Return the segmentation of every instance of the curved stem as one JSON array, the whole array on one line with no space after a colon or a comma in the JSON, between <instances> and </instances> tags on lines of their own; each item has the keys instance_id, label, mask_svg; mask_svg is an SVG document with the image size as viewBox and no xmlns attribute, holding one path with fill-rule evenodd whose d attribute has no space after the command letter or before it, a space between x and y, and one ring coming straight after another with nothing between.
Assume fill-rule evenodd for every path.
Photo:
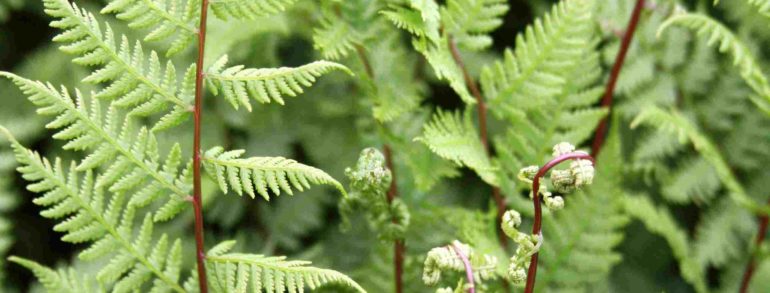
<instances>
[{"instance_id":1,"label":"curved stem","mask_svg":"<svg viewBox=\"0 0 770 293\"><path fill-rule=\"evenodd\" d=\"M565 154L557 157L548 162L538 170L533 180L532 189L534 209L534 222L532 231L532 235L542 235L542 211L539 194L540 184L540 179L551 169L560 163L565 161L582 159L589 160L593 163L595 162L593 157L585 153L579 152L572 152L574 153ZM537 252L532 255L528 270L525 291L526 293L530 293L534 292L534 288L537 270L538 252Z\"/></svg>"},{"instance_id":2,"label":"curved stem","mask_svg":"<svg viewBox=\"0 0 770 293\"><path fill-rule=\"evenodd\" d=\"M749 285L754 273L756 266L756 262L753 254L750 257L744 273L739 291L741 293L747 293ZM767 214L759 217L759 224L758 228L757 237L755 241L755 247L759 247L764 242L766 235L770 219Z\"/></svg>"},{"instance_id":3,"label":"curved stem","mask_svg":"<svg viewBox=\"0 0 770 293\"><path fill-rule=\"evenodd\" d=\"M641 12L645 4L645 0L637 0L629 22L623 36L620 49L617 55L609 77L601 103L602 107L611 110L612 106L614 90L622 68L640 17ZM601 121L595 133L593 141L591 156L597 157L604 143L607 132L609 112Z\"/></svg>"},{"instance_id":4,"label":"curved stem","mask_svg":"<svg viewBox=\"0 0 770 293\"><path fill-rule=\"evenodd\" d=\"M458 241L453 241L451 246L457 255L459 256L463 263L465 268L466 276L468 284L469 284L468 293L475 293L475 285L474 281L473 270L470 262L468 257L462 251L462 250L458 244Z\"/></svg>"},{"instance_id":5,"label":"curved stem","mask_svg":"<svg viewBox=\"0 0 770 293\"><path fill-rule=\"evenodd\" d=\"M207 293L207 286L205 262L205 248L203 238L203 226L201 186L201 125L203 90L203 73L206 32L207 24L208 0L201 0L201 10L200 25L198 33L198 59L196 65L195 100L193 112L194 120L193 157L193 202L195 221L194 227L195 233L197 267L200 293Z\"/></svg>"}]
</instances>

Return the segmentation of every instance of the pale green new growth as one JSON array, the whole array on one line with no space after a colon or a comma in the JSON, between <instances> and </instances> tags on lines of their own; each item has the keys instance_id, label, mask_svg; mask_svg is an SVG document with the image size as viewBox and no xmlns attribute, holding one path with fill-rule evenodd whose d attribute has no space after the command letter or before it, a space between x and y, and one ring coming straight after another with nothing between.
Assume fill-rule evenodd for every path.
<instances>
[{"instance_id":1,"label":"pale green new growth","mask_svg":"<svg viewBox=\"0 0 770 293\"><path fill-rule=\"evenodd\" d=\"M246 151L242 150L225 151L220 147L214 147L206 152L203 160L204 166L210 176L216 179L217 183L224 193L228 193L228 188L232 189L239 195L245 193L254 198L257 193L269 201L271 193L277 196L284 192L293 195L293 188L302 191L314 184L333 185L343 196L347 195L342 185L329 175L321 170L316 168L301 164L293 160L280 157L261 157L239 158Z\"/></svg>"},{"instance_id":2,"label":"pale green new growth","mask_svg":"<svg viewBox=\"0 0 770 293\"><path fill-rule=\"evenodd\" d=\"M242 104L248 111L252 110L249 96L260 103L268 103L274 101L282 105L284 104L283 95L287 95L293 97L304 92L303 87L311 87L318 77L333 70L341 70L347 73L353 75L345 66L330 61L317 61L309 64L294 68L283 67L279 68L246 69L241 65L225 68L228 58L225 54L209 68L206 78L210 86L211 91L216 95L223 93L225 99L237 110Z\"/></svg>"},{"instance_id":3,"label":"pale green new growth","mask_svg":"<svg viewBox=\"0 0 770 293\"><path fill-rule=\"evenodd\" d=\"M225 241L210 249L206 258L209 278L212 291L225 293L236 292L252 292L257 293L265 291L278 293L291 292L303 292L305 287L315 289L332 284L349 288L359 292L366 292L363 288L350 278L341 273L332 270L309 267L310 262L304 261L290 261L283 257L270 257L261 255L237 253L228 253L235 244L235 241Z\"/></svg>"},{"instance_id":4,"label":"pale green new growth","mask_svg":"<svg viewBox=\"0 0 770 293\"><path fill-rule=\"evenodd\" d=\"M488 34L498 28L503 22L502 17L508 10L507 0L450 0L442 10L442 16L446 33L450 34L459 46L471 50L482 50L487 48L492 45L492 39Z\"/></svg>"},{"instance_id":5,"label":"pale green new growth","mask_svg":"<svg viewBox=\"0 0 770 293\"><path fill-rule=\"evenodd\" d=\"M199 10L200 0L110 0L109 4L102 9L100 13L115 13L118 19L129 21L129 27L137 29L149 29L144 41L156 41L173 40L165 55L170 56L180 52L186 48L197 34L196 26L199 20Z\"/></svg>"},{"instance_id":6,"label":"pale green new growth","mask_svg":"<svg viewBox=\"0 0 770 293\"><path fill-rule=\"evenodd\" d=\"M232 18L235 19L255 19L259 17L264 17L280 13L295 4L298 0L210 0L211 9L218 18L225 20Z\"/></svg>"},{"instance_id":7,"label":"pale green new growth","mask_svg":"<svg viewBox=\"0 0 770 293\"><path fill-rule=\"evenodd\" d=\"M465 267L460 256L456 253L455 248L459 249L470 261L476 286L484 281L497 278L495 270L498 261L496 257L474 251L474 249L468 245L455 240L452 244L445 246L433 248L428 253L424 263L422 279L425 284L431 286L435 286L440 281L442 273L451 272L465 272Z\"/></svg>"}]
</instances>

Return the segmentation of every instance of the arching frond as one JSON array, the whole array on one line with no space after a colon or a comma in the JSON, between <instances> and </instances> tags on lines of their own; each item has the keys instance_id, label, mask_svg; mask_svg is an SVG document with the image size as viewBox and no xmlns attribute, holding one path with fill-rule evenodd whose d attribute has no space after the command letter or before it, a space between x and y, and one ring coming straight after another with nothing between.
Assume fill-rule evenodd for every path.
<instances>
[{"instance_id":1,"label":"arching frond","mask_svg":"<svg viewBox=\"0 0 770 293\"><path fill-rule=\"evenodd\" d=\"M97 179L97 186L108 188L112 192L123 192L136 190L129 202L138 206L144 206L159 198L163 198L175 203L187 196L191 189L190 183L179 171L181 160L181 149L179 144L175 144L165 162L161 162L156 139L152 133L143 128L137 132L132 130L131 121L122 122L114 106L110 107L107 113L103 113L98 99L91 99L90 106L79 91L73 99L64 87L59 93L52 85L25 79L9 73L0 72L0 76L9 78L20 88L39 109L38 114L55 117L46 127L59 130L52 137L67 141L63 149L85 150L90 153L78 166L78 172L104 167L105 172Z\"/></svg>"},{"instance_id":2,"label":"arching frond","mask_svg":"<svg viewBox=\"0 0 770 293\"><path fill-rule=\"evenodd\" d=\"M461 166L466 166L472 169L486 182L493 185L497 185L498 180L495 173L497 169L489 159L486 153L472 122L470 112L466 112L463 116L458 112L447 112L439 110L433 117L432 121L424 126L424 131L422 136L416 139L426 145L435 153L443 158L450 160Z\"/></svg>"},{"instance_id":3,"label":"arching frond","mask_svg":"<svg viewBox=\"0 0 770 293\"><path fill-rule=\"evenodd\" d=\"M73 61L77 64L99 68L86 78L84 82L107 85L104 89L97 93L96 97L106 99L115 99L118 106L131 109L130 115L144 116L168 110L169 105L173 107L155 128L163 129L179 124L189 115L190 102L193 98L194 66L189 68L182 83L177 82L176 67L169 61L163 69L159 58L155 52L151 52L147 66L141 42L137 42L133 49L128 39L123 35L117 45L115 36L109 25L105 25L104 31L94 16L85 10L80 9L77 5L66 0L45 0L46 13L57 19L50 25L64 31L55 37L54 41L66 43L60 50L78 56Z\"/></svg>"},{"instance_id":4,"label":"arching frond","mask_svg":"<svg viewBox=\"0 0 770 293\"><path fill-rule=\"evenodd\" d=\"M340 70L352 74L345 66L330 61L317 61L309 64L294 68L283 67L279 68L251 69L241 65L228 68L223 68L229 58L225 55L209 68L206 78L215 96L222 92L225 98L237 110L241 104L251 112L250 97L261 103L268 103L274 101L282 105L284 104L283 95L295 96L303 92L303 87L310 87L315 82L317 77L334 70Z\"/></svg>"},{"instance_id":5,"label":"arching frond","mask_svg":"<svg viewBox=\"0 0 770 293\"><path fill-rule=\"evenodd\" d=\"M507 0L452 0L447 2L447 6L442 10L442 18L446 32L452 36L459 46L472 50L481 50L489 47L492 43L492 38L487 34L499 27L504 22L501 18L508 10Z\"/></svg>"},{"instance_id":6,"label":"arching frond","mask_svg":"<svg viewBox=\"0 0 770 293\"><path fill-rule=\"evenodd\" d=\"M239 158L246 151L242 150L225 151L220 147L214 147L206 152L203 159L207 172L215 179L224 193L228 192L229 187L241 196L244 192L253 198L258 194L266 200L271 199L268 190L275 195L280 195L282 191L293 196L293 188L302 191L314 184L332 185L344 195L347 195L342 185L329 175L319 169L301 164L293 160L280 157L261 157Z\"/></svg>"},{"instance_id":7,"label":"arching frond","mask_svg":"<svg viewBox=\"0 0 770 293\"><path fill-rule=\"evenodd\" d=\"M84 293L99 292L95 287L93 281L86 278L77 273L73 268L65 269L53 270L36 262L15 256L10 256L9 260L31 271L48 292L80 292Z\"/></svg>"},{"instance_id":8,"label":"arching frond","mask_svg":"<svg viewBox=\"0 0 770 293\"><path fill-rule=\"evenodd\" d=\"M254 19L258 17L264 17L280 13L294 5L298 0L210 0L211 9L218 18L225 20L232 18L235 19Z\"/></svg>"},{"instance_id":9,"label":"arching frond","mask_svg":"<svg viewBox=\"0 0 770 293\"><path fill-rule=\"evenodd\" d=\"M100 13L116 13L118 18L129 22L129 27L139 29L147 29L152 30L145 36L145 41L155 41L172 40L166 55L170 56L180 52L188 46L197 33L196 26L199 20L199 0L110 0L109 4L102 9Z\"/></svg>"},{"instance_id":10,"label":"arching frond","mask_svg":"<svg viewBox=\"0 0 770 293\"><path fill-rule=\"evenodd\" d=\"M366 292L363 288L344 274L332 270L309 267L310 262L302 261L290 261L283 257L270 257L261 255L237 253L228 253L236 242L226 241L214 247L207 254L206 261L211 288L215 292L273 292L277 293L290 292L303 292L305 287L316 289L328 285L342 286L358 292Z\"/></svg>"},{"instance_id":11,"label":"arching frond","mask_svg":"<svg viewBox=\"0 0 770 293\"><path fill-rule=\"evenodd\" d=\"M757 13L758 12L766 16L770 17L770 1L768 0L743 0L757 9ZM714 5L715 5L719 4L720 0L714 0Z\"/></svg>"},{"instance_id":12,"label":"arching frond","mask_svg":"<svg viewBox=\"0 0 770 293\"><path fill-rule=\"evenodd\" d=\"M66 234L62 237L63 241L74 243L93 242L90 246L80 254L80 259L89 260L111 256L110 262L100 269L96 277L100 281L106 283L114 283L114 292L131 292L140 288L144 284L152 280L155 290L185 292L178 283L181 261L181 242L177 239L169 249L169 239L165 234L153 243L153 221L149 214L145 217L136 237L134 237L134 225L135 207L131 205L126 207L126 195L121 192L114 193L112 197L106 198L104 190L95 181L94 171L89 170L83 174L77 171L77 166L73 161L67 173L58 158L52 163L20 145L4 127L0 129L12 143L17 161L22 165L17 169L30 184L26 187L31 191L42 195L32 202L47 208L40 214L49 219L65 219L55 226L54 230Z\"/></svg>"}]
</instances>

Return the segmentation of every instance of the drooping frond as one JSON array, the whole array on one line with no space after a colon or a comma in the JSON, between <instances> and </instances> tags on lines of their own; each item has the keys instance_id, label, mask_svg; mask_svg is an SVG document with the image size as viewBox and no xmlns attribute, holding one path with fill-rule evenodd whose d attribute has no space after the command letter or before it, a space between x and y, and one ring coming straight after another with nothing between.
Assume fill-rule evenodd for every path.
<instances>
[{"instance_id":1,"label":"drooping frond","mask_svg":"<svg viewBox=\"0 0 770 293\"><path fill-rule=\"evenodd\" d=\"M652 126L671 133L677 135L681 141L687 141L691 142L694 148L714 169L717 175L729 192L730 197L738 204L754 212L767 213L770 209L755 202L747 195L744 188L735 176L715 145L704 135L686 118L676 111L668 112L656 107L650 107L645 109L636 117L632 123L632 128L642 124Z\"/></svg>"},{"instance_id":2,"label":"drooping frond","mask_svg":"<svg viewBox=\"0 0 770 293\"><path fill-rule=\"evenodd\" d=\"M289 8L297 2L297 0L210 0L209 2L213 13L219 18L225 20L232 19L247 19L249 20L272 15L282 12Z\"/></svg>"},{"instance_id":3,"label":"drooping frond","mask_svg":"<svg viewBox=\"0 0 770 293\"><path fill-rule=\"evenodd\" d=\"M173 108L154 128L165 129L179 124L189 117L194 83L194 65L189 68L182 83L178 83L175 65L170 62L163 68L157 54L152 51L149 57L149 63L145 65L145 57L141 42L137 42L132 50L128 39L123 35L117 45L115 36L109 25L105 25L104 31L94 16L85 10L80 9L77 5L66 0L45 0L46 13L57 19L50 25L64 31L55 37L53 41L67 43L59 49L65 52L79 56L72 61L83 66L92 66L98 68L91 75L85 78L84 82L96 84L106 84L105 88L96 94L97 98L116 100L116 106L131 109L130 115L145 116L167 110L170 104Z\"/></svg>"},{"instance_id":4,"label":"drooping frond","mask_svg":"<svg viewBox=\"0 0 770 293\"><path fill-rule=\"evenodd\" d=\"M346 67L337 63L326 61L318 61L295 68L286 67L257 69L245 68L241 65L225 68L228 59L225 55L209 68L206 78L212 91L217 96L221 91L226 99L236 110L242 104L247 110L251 111L249 96L260 103L268 103L274 101L282 105L284 104L283 96L288 95L293 97L303 92L303 87L310 87L315 82L317 77L334 70L340 70L352 74Z\"/></svg>"},{"instance_id":5,"label":"drooping frond","mask_svg":"<svg viewBox=\"0 0 770 293\"><path fill-rule=\"evenodd\" d=\"M212 248L207 254L206 260L211 289L215 292L227 293L232 292L273 292L277 293L290 292L303 292L306 287L313 290L328 285L336 285L351 289L358 292L366 292L362 287L344 274L332 270L309 267L310 262L304 261L290 261L283 257L272 257L252 254L234 253L228 253L234 245L235 241L225 241Z\"/></svg>"},{"instance_id":6,"label":"drooping frond","mask_svg":"<svg viewBox=\"0 0 770 293\"><path fill-rule=\"evenodd\" d=\"M161 162L156 139L152 133L143 128L137 132L133 131L129 119L125 124L120 119L120 115L113 106L104 114L98 99L91 99L90 106L79 91L73 99L65 88L58 92L52 85L25 79L9 73L0 72L0 76L11 79L29 98L39 109L38 114L56 117L45 127L59 130L52 138L68 141L62 148L89 151L88 155L78 166L78 171L86 171L103 167L105 171L97 180L96 184L113 192L135 191L129 202L138 206L144 206L160 198L167 198L170 205L178 205L191 189L189 181L179 171L181 160L181 149L178 143L173 146L165 162ZM167 219L174 214L167 214L163 219Z\"/></svg>"},{"instance_id":7,"label":"drooping frond","mask_svg":"<svg viewBox=\"0 0 770 293\"><path fill-rule=\"evenodd\" d=\"M147 29L151 30L145 37L144 41L157 41L172 40L166 55L170 56L180 52L188 46L197 33L196 26L199 20L199 0L110 0L109 4L102 9L100 13L116 13L118 18L129 22L129 27L139 29Z\"/></svg>"},{"instance_id":8,"label":"drooping frond","mask_svg":"<svg viewBox=\"0 0 770 293\"><path fill-rule=\"evenodd\" d=\"M447 2L447 6L442 10L442 18L446 32L452 36L459 46L472 50L481 50L489 47L492 43L492 38L487 34L499 27L504 22L501 18L508 10L507 0L452 0Z\"/></svg>"},{"instance_id":9,"label":"drooping frond","mask_svg":"<svg viewBox=\"0 0 770 293\"><path fill-rule=\"evenodd\" d=\"M727 27L715 20L705 15L687 13L674 16L661 25L658 31L659 35L663 33L666 29L672 26L680 26L694 30L699 35L708 36L708 43L710 46L718 43L718 48L720 52L732 55L733 59L733 63L740 71L742 77L747 83L757 94L765 100L760 102L760 107L766 111L770 111L770 85L766 77L756 61L752 53L747 46L742 43Z\"/></svg>"},{"instance_id":10,"label":"drooping frond","mask_svg":"<svg viewBox=\"0 0 770 293\"><path fill-rule=\"evenodd\" d=\"M110 199L106 198L104 190L96 182L93 170L88 170L83 174L77 171L76 165L73 161L67 173L58 158L52 163L20 145L4 127L0 129L12 143L17 161L22 165L17 169L30 184L26 187L31 191L42 195L32 202L48 209L41 212L42 217L54 219L65 219L54 227L55 231L64 233L63 241L74 243L93 242L90 246L80 254L80 259L89 260L111 256L109 263L100 269L96 277L100 281L106 283L114 283L114 292L133 292L151 280L156 290L184 292L178 283L181 261L181 242L177 239L169 249L169 239L165 234L153 244L152 238L153 226L152 218L148 213L135 238L133 228L135 212L135 207L131 205L126 206L126 194L121 192L114 193Z\"/></svg>"},{"instance_id":11,"label":"drooping frond","mask_svg":"<svg viewBox=\"0 0 770 293\"><path fill-rule=\"evenodd\" d=\"M332 185L346 196L346 192L340 183L322 170L309 166L301 164L293 160L280 157L261 157L239 158L246 151L242 150L225 151L220 147L214 147L206 152L203 159L207 172L215 179L224 193L228 193L228 188L232 189L239 195L245 193L254 198L258 192L266 201L270 199L269 191L276 195L280 195L282 191L293 196L293 188L301 191L312 186L310 184L323 185Z\"/></svg>"},{"instance_id":12,"label":"drooping frond","mask_svg":"<svg viewBox=\"0 0 770 293\"><path fill-rule=\"evenodd\" d=\"M466 166L472 169L486 182L493 185L497 185L497 177L495 173L497 169L488 158L471 119L472 119L470 112L467 112L463 115L458 112L448 112L439 110L433 117L432 121L424 126L424 131L422 136L416 139L426 145L435 153L443 158L450 160L461 166Z\"/></svg>"},{"instance_id":13,"label":"drooping frond","mask_svg":"<svg viewBox=\"0 0 770 293\"><path fill-rule=\"evenodd\" d=\"M48 292L83 292L81 293L100 292L95 287L93 282L82 276L73 269L65 269L53 270L36 262L15 256L10 256L9 260L31 271Z\"/></svg>"},{"instance_id":14,"label":"drooping frond","mask_svg":"<svg viewBox=\"0 0 770 293\"><path fill-rule=\"evenodd\" d=\"M684 230L678 226L671 215L666 209L656 207L646 196L629 196L622 198L626 213L635 219L641 221L650 232L660 236L666 240L671 248L674 256L678 260L681 273L685 280L693 286L696 292L707 292L708 287L705 278L705 273L698 262L688 244L689 240Z\"/></svg>"}]
</instances>

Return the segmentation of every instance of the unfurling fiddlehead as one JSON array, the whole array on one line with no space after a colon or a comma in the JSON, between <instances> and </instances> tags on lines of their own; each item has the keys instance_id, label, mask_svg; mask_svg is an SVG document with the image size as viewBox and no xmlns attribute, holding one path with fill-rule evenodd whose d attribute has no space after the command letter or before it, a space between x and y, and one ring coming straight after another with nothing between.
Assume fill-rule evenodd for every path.
<instances>
[{"instance_id":1,"label":"unfurling fiddlehead","mask_svg":"<svg viewBox=\"0 0 770 293\"><path fill-rule=\"evenodd\" d=\"M462 281L459 282L457 288L453 290L449 288L440 288L435 292L459 292L463 289L467 289L467 292L475 293L476 289L483 290L483 285L481 281L498 278L493 269L497 266L497 257L476 252L468 245L455 240L451 245L433 248L429 252L424 263L423 281L426 285L433 286L439 283L443 272L466 272L467 284Z\"/></svg>"}]
</instances>

